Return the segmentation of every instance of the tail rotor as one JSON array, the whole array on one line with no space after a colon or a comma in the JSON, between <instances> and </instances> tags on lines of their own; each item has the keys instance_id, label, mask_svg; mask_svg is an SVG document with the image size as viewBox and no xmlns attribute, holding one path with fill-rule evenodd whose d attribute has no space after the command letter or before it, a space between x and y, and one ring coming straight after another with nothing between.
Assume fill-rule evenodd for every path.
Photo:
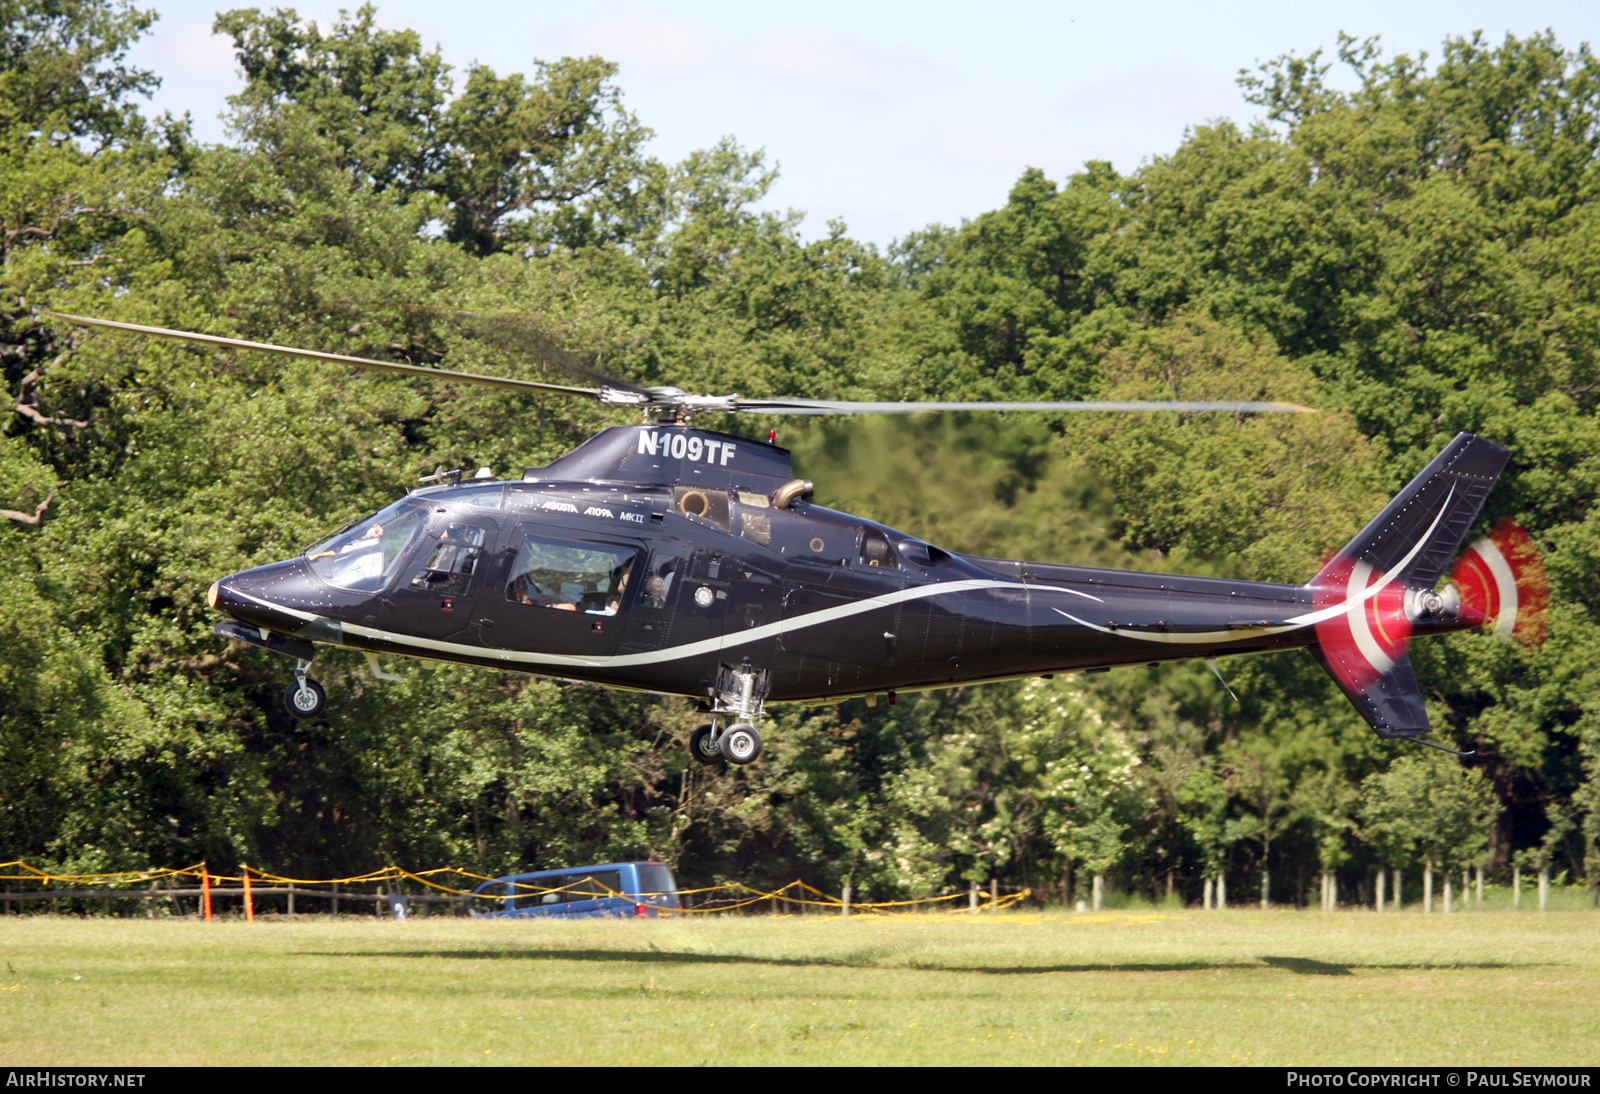
<instances>
[{"instance_id":1,"label":"tail rotor","mask_svg":"<svg viewBox=\"0 0 1600 1094\"><path fill-rule=\"evenodd\" d=\"M1545 568L1535 545L1523 527L1508 519L1469 546L1455 563L1448 577L1460 594L1464 606L1478 612L1493 622L1493 633L1532 648L1543 644L1548 626L1550 594Z\"/></svg>"}]
</instances>

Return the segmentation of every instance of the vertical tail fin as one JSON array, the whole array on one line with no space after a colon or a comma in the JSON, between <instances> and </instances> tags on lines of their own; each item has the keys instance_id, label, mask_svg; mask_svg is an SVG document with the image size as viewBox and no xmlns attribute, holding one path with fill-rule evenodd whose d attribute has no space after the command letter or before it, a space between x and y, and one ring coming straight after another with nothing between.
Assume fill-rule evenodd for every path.
<instances>
[{"instance_id":1,"label":"vertical tail fin","mask_svg":"<svg viewBox=\"0 0 1600 1094\"><path fill-rule=\"evenodd\" d=\"M1419 687L1407 653L1407 643L1421 621L1449 616L1449 630L1482 622L1485 616L1476 606L1432 593L1510 457L1508 450L1463 432L1426 466L1365 528L1323 566L1308 584L1318 616L1313 654L1377 732L1384 737L1418 737L1428 732L1429 724Z\"/></svg>"}]
</instances>

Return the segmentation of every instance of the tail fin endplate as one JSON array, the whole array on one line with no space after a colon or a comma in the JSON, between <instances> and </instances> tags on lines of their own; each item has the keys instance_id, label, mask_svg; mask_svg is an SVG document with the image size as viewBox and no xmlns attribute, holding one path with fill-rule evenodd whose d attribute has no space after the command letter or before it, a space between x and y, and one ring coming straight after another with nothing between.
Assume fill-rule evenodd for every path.
<instances>
[{"instance_id":1,"label":"tail fin endplate","mask_svg":"<svg viewBox=\"0 0 1600 1094\"><path fill-rule=\"evenodd\" d=\"M1373 728L1383 737L1419 737L1430 729L1420 689L1406 651L1414 626L1406 599L1417 592L1431 592L1454 557L1509 458L1508 450L1465 432L1457 436L1368 525L1318 571L1308 584L1319 616L1312 653ZM1464 595L1460 615L1473 622L1483 622L1488 596L1475 599Z\"/></svg>"}]
</instances>

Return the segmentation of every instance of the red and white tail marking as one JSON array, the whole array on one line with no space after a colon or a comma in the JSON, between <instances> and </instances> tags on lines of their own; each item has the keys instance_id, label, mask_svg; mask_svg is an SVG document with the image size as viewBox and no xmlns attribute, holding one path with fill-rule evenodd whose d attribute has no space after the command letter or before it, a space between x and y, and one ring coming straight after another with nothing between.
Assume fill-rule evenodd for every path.
<instances>
[{"instance_id":1,"label":"red and white tail marking","mask_svg":"<svg viewBox=\"0 0 1600 1094\"><path fill-rule=\"evenodd\" d=\"M1413 627L1404 610L1405 583L1392 580L1366 563L1341 554L1327 561L1310 584L1317 609L1349 605L1349 609L1315 623L1316 635L1332 670L1346 686L1360 692L1388 673L1405 651ZM1375 594L1363 595L1374 585L1382 585Z\"/></svg>"},{"instance_id":2,"label":"red and white tail marking","mask_svg":"<svg viewBox=\"0 0 1600 1094\"><path fill-rule=\"evenodd\" d=\"M1537 550L1524 528L1508 520L1498 525L1489 535L1476 541L1456 561L1448 579L1459 589L1464 606L1478 610L1494 621L1494 634L1511 637L1523 645L1538 646L1544 641L1548 624L1550 595L1545 569Z\"/></svg>"}]
</instances>

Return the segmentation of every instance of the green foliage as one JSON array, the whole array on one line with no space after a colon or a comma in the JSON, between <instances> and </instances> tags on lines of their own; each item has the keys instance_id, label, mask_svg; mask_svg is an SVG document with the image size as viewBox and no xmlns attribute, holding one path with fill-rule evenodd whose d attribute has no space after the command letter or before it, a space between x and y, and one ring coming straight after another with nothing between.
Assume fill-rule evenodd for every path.
<instances>
[{"instance_id":1,"label":"green foliage","mask_svg":"<svg viewBox=\"0 0 1600 1094\"><path fill-rule=\"evenodd\" d=\"M486 65L472 64L459 94L437 49L426 54L415 31L385 31L376 25L376 9L367 3L352 18L345 12L327 34L289 9L239 9L218 15L214 30L232 36L247 86L233 100L233 127L246 142L268 149L283 148L288 135L308 126L321 140L323 154L367 188L404 200L408 195L431 194L449 204L447 237L481 257L503 250L625 241L641 191L658 186L661 169L642 155L641 145L652 134L621 106L620 92L609 82L617 67L596 57L535 63L535 76L500 76Z\"/></svg>"},{"instance_id":2,"label":"green foliage","mask_svg":"<svg viewBox=\"0 0 1600 1094\"><path fill-rule=\"evenodd\" d=\"M0 131L8 135L7 145L24 131L45 143L58 144L81 139L103 147L141 133L144 123L131 99L151 92L160 82L156 74L125 65L128 48L155 22L155 11L135 9L127 0L8 0L0 6Z\"/></svg>"},{"instance_id":3,"label":"green foliage","mask_svg":"<svg viewBox=\"0 0 1600 1094\"><path fill-rule=\"evenodd\" d=\"M387 31L376 26L376 8L365 3L353 18L345 11L326 35L312 22L302 22L294 9L277 9L266 15L253 7L218 13L212 32L231 36L247 85L234 99L235 123L243 135L262 140L262 115L271 116L286 108L309 119L341 165L376 190L419 188L436 168L433 134L436 115L449 96L448 67L436 51L424 54L415 31Z\"/></svg>"},{"instance_id":4,"label":"green foliage","mask_svg":"<svg viewBox=\"0 0 1600 1094\"><path fill-rule=\"evenodd\" d=\"M1407 756L1386 770L1368 777L1361 786L1361 817L1369 839L1380 850L1386 863L1405 867L1427 862L1434 868L1448 870L1481 862L1491 813L1491 794L1481 775L1451 759ZM1326 798L1343 797L1337 787Z\"/></svg>"}]
</instances>

